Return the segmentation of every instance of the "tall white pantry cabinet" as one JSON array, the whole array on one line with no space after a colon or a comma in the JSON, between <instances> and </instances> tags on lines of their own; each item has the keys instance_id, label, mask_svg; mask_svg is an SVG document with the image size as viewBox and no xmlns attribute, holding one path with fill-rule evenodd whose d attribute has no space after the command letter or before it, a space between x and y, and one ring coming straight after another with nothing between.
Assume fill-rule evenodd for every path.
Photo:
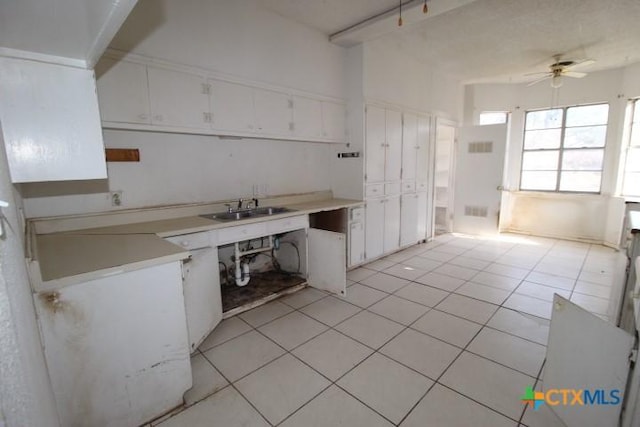
<instances>
[{"instance_id":1,"label":"tall white pantry cabinet","mask_svg":"<svg viewBox=\"0 0 640 427\"><path fill-rule=\"evenodd\" d=\"M365 257L368 261L431 237L432 228L428 219L430 143L430 133L431 119L430 115L370 104L365 106L365 140L364 191L366 203L365 224Z\"/></svg>"}]
</instances>

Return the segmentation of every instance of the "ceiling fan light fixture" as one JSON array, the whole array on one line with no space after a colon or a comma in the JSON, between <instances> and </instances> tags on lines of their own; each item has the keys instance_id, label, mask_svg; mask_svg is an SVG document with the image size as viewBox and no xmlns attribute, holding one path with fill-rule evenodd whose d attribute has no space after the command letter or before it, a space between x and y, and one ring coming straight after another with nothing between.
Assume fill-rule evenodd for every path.
<instances>
[{"instance_id":1,"label":"ceiling fan light fixture","mask_svg":"<svg viewBox=\"0 0 640 427\"><path fill-rule=\"evenodd\" d=\"M552 77L551 82L551 87L555 89L559 88L562 86L563 82L560 74L556 74Z\"/></svg>"}]
</instances>

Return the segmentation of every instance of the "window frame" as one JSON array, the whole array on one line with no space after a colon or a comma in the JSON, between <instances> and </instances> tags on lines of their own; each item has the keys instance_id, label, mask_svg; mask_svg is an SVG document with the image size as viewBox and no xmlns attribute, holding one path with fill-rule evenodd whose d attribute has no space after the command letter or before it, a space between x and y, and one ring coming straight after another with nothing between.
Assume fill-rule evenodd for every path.
<instances>
[{"instance_id":1,"label":"window frame","mask_svg":"<svg viewBox=\"0 0 640 427\"><path fill-rule=\"evenodd\" d=\"M508 111L496 111L490 110L492 111L481 111L478 116L478 124L479 126L483 126L501 124L508 124L509 122L510 116L510 112ZM504 121L497 123L481 123L481 116L484 114L503 114L504 116Z\"/></svg>"},{"instance_id":2,"label":"window frame","mask_svg":"<svg viewBox=\"0 0 640 427\"><path fill-rule=\"evenodd\" d=\"M519 191L526 192L537 192L567 194L579 194L598 195L602 193L602 188L605 163L605 158L609 128L609 122L610 104L607 102L599 102L595 103L580 104L538 109L534 109L525 111L523 127L522 142L522 147L520 159ZM570 108L593 106L599 105L606 105L608 109L607 112L607 119L604 125L606 129L604 137L604 145L600 147L565 147L567 112ZM562 167L565 151L590 151L592 150L601 150L603 154L602 165L600 169L586 172L600 172L600 183L597 191L569 190L560 190L562 172L572 172L572 170L563 170ZM551 110L562 110L562 119L559 127L560 131L560 145L556 148L547 148L525 149L527 115L531 113ZM530 152L550 152L553 151L558 151L558 159L556 171L556 178L555 189L532 189L522 188L522 183L524 159L525 153ZM590 125L570 126L570 129L583 127L604 126L601 124ZM544 128L542 129L531 129L530 131L553 129L559 128Z\"/></svg>"},{"instance_id":3,"label":"window frame","mask_svg":"<svg viewBox=\"0 0 640 427\"><path fill-rule=\"evenodd\" d=\"M622 152L624 157L621 163L620 184L620 195L629 198L636 198L640 197L640 194L625 193L625 185L627 178L627 174L632 172L627 172L627 169L631 150L636 150L640 151L640 145L632 146L632 141L634 137L634 131L640 132L640 119L638 122L634 122L634 118L637 113L636 109L640 109L640 98L629 99L630 109L628 117L625 141Z\"/></svg>"}]
</instances>

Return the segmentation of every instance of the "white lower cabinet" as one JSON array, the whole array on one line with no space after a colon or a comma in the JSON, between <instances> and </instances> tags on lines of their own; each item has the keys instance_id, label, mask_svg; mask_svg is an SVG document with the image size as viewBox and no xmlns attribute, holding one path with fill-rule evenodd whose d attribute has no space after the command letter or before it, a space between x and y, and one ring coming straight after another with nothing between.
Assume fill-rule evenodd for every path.
<instances>
[{"instance_id":1,"label":"white lower cabinet","mask_svg":"<svg viewBox=\"0 0 640 427\"><path fill-rule=\"evenodd\" d=\"M427 239L430 235L430 229L428 219L428 194L425 190L425 192L418 192L417 195L417 209L418 213L417 224L417 240L420 241Z\"/></svg>"},{"instance_id":2,"label":"white lower cabinet","mask_svg":"<svg viewBox=\"0 0 640 427\"><path fill-rule=\"evenodd\" d=\"M46 359L61 425L68 426L130 426L142 424L183 403L183 393L192 386L192 380L180 263L176 261L142 269L104 277L52 291L36 293L34 297Z\"/></svg>"},{"instance_id":3,"label":"white lower cabinet","mask_svg":"<svg viewBox=\"0 0 640 427\"><path fill-rule=\"evenodd\" d=\"M384 252L388 253L399 248L400 240L400 216L401 212L400 207L400 197L389 197L385 199L384 208L385 213L384 216Z\"/></svg>"},{"instance_id":4,"label":"white lower cabinet","mask_svg":"<svg viewBox=\"0 0 640 427\"><path fill-rule=\"evenodd\" d=\"M307 233L308 263L307 279L310 286L322 290L341 295L346 295L346 243L344 234L320 229L309 228Z\"/></svg>"},{"instance_id":5,"label":"white lower cabinet","mask_svg":"<svg viewBox=\"0 0 640 427\"><path fill-rule=\"evenodd\" d=\"M182 269L185 307L190 351L194 352L222 319L222 306L219 275L218 254L214 232L203 232L170 237L165 240L190 250L191 257L183 261Z\"/></svg>"},{"instance_id":6,"label":"white lower cabinet","mask_svg":"<svg viewBox=\"0 0 640 427\"><path fill-rule=\"evenodd\" d=\"M418 195L415 193L401 195L401 221L400 242L400 246L402 247L414 244L418 241Z\"/></svg>"},{"instance_id":7,"label":"white lower cabinet","mask_svg":"<svg viewBox=\"0 0 640 427\"><path fill-rule=\"evenodd\" d=\"M398 249L400 245L400 196L394 196L385 198L368 200L366 206L366 220L365 233L366 259L373 259Z\"/></svg>"},{"instance_id":8,"label":"white lower cabinet","mask_svg":"<svg viewBox=\"0 0 640 427\"><path fill-rule=\"evenodd\" d=\"M366 251L365 253L366 259L373 259L382 255L384 251L384 199L373 199L367 201L366 205L365 222L365 245Z\"/></svg>"},{"instance_id":9,"label":"white lower cabinet","mask_svg":"<svg viewBox=\"0 0 640 427\"><path fill-rule=\"evenodd\" d=\"M349 250L348 267L360 264L365 261L365 229L364 225L365 215L365 209L362 207L357 207L349 209L349 224L348 235Z\"/></svg>"}]
</instances>

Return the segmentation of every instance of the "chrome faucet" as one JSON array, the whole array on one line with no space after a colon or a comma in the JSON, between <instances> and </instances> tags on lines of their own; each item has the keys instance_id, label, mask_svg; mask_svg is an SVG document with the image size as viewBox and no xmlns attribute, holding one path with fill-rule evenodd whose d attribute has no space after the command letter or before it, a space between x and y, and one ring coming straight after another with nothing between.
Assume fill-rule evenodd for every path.
<instances>
[{"instance_id":1,"label":"chrome faucet","mask_svg":"<svg viewBox=\"0 0 640 427\"><path fill-rule=\"evenodd\" d=\"M243 205L244 200L243 198L239 198L237 205L237 210L241 210Z\"/></svg>"}]
</instances>

